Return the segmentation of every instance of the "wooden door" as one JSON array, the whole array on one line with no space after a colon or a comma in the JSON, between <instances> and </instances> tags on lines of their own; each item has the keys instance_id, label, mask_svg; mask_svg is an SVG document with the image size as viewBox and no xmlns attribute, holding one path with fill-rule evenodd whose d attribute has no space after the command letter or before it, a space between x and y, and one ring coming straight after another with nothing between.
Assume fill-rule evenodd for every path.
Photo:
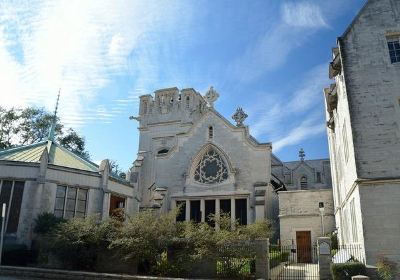
<instances>
[{"instance_id":1,"label":"wooden door","mask_svg":"<svg viewBox=\"0 0 400 280\"><path fill-rule=\"evenodd\" d=\"M310 263L312 262L311 245L311 232L309 231L297 231L296 233L297 253L297 262L300 263Z\"/></svg>"}]
</instances>

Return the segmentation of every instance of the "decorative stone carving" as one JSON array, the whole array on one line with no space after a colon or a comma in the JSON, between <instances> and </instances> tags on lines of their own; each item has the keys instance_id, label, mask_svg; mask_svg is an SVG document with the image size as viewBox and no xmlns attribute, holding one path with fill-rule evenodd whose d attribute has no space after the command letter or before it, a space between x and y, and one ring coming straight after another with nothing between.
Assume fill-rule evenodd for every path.
<instances>
[{"instance_id":1,"label":"decorative stone carving","mask_svg":"<svg viewBox=\"0 0 400 280\"><path fill-rule=\"evenodd\" d=\"M235 121L237 126L239 127L243 126L243 123L248 116L243 110L241 107L238 107L235 113L232 117L233 120Z\"/></svg>"},{"instance_id":2,"label":"decorative stone carving","mask_svg":"<svg viewBox=\"0 0 400 280\"><path fill-rule=\"evenodd\" d=\"M219 96L218 92L214 90L213 86L211 86L207 92L204 97L207 102L211 108L212 106L213 108L213 103L217 100Z\"/></svg>"}]
</instances>

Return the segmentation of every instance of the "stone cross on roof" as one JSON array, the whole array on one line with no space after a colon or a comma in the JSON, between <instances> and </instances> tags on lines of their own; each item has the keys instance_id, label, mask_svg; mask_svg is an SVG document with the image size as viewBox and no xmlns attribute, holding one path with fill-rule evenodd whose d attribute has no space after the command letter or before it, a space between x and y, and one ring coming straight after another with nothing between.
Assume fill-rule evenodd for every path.
<instances>
[{"instance_id":1,"label":"stone cross on roof","mask_svg":"<svg viewBox=\"0 0 400 280\"><path fill-rule=\"evenodd\" d=\"M232 119L237 123L235 124L239 127L243 126L243 123L244 121L248 116L243 110L241 107L238 107L235 113L232 117Z\"/></svg>"},{"instance_id":2,"label":"stone cross on roof","mask_svg":"<svg viewBox=\"0 0 400 280\"><path fill-rule=\"evenodd\" d=\"M304 161L305 156L306 156L304 151L302 147L299 151L299 157L302 162Z\"/></svg>"}]
</instances>

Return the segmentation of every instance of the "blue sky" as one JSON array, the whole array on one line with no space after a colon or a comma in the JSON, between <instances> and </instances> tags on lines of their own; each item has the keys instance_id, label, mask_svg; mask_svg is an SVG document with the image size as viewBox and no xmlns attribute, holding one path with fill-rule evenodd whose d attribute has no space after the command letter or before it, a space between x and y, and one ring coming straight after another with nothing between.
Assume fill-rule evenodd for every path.
<instances>
[{"instance_id":1,"label":"blue sky","mask_svg":"<svg viewBox=\"0 0 400 280\"><path fill-rule=\"evenodd\" d=\"M88 149L94 162L108 157L115 160L124 168L128 168L136 157L138 141L137 122L127 119L138 112L138 96L163 88L176 86L181 89L191 87L204 94L211 84L221 96L214 106L228 119L240 105L250 117L246 121L252 134L261 142L273 142L273 152L285 161L298 159L298 149L305 148L307 159L328 157L322 89L330 83L327 76L328 63L337 37L341 35L362 6L366 0L346 0L324 1L319 0L203 1L176 0L172 1L118 1L69 1L0 1L0 105L7 107L16 106L43 106L52 112L59 87L61 91L59 114L65 125L77 129L86 139Z\"/></svg>"}]
</instances>

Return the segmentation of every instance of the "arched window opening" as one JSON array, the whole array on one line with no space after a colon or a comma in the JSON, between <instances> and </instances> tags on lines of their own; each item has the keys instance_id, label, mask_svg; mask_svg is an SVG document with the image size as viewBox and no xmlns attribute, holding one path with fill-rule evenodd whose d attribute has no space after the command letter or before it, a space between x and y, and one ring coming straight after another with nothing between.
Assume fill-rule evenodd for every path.
<instances>
[{"instance_id":1,"label":"arched window opening","mask_svg":"<svg viewBox=\"0 0 400 280\"><path fill-rule=\"evenodd\" d=\"M228 170L226 165L221 155L214 148L210 148L202 157L197 164L194 175L194 180L200 183L207 184L213 184L220 183L228 179Z\"/></svg>"},{"instance_id":2,"label":"arched window opening","mask_svg":"<svg viewBox=\"0 0 400 280\"><path fill-rule=\"evenodd\" d=\"M308 189L308 185L307 178L306 176L302 176L300 180L300 185L301 189Z\"/></svg>"},{"instance_id":3,"label":"arched window opening","mask_svg":"<svg viewBox=\"0 0 400 280\"><path fill-rule=\"evenodd\" d=\"M147 103L148 102L144 101L142 103L142 110L143 114L147 114Z\"/></svg>"},{"instance_id":4,"label":"arched window opening","mask_svg":"<svg viewBox=\"0 0 400 280\"><path fill-rule=\"evenodd\" d=\"M211 126L209 126L208 131L208 137L209 139L213 139L214 134L213 129L213 127Z\"/></svg>"},{"instance_id":5,"label":"arched window opening","mask_svg":"<svg viewBox=\"0 0 400 280\"><path fill-rule=\"evenodd\" d=\"M169 151L170 150L165 148L160 150L157 152L157 155L164 155L168 153Z\"/></svg>"},{"instance_id":6,"label":"arched window opening","mask_svg":"<svg viewBox=\"0 0 400 280\"><path fill-rule=\"evenodd\" d=\"M190 102L190 97L188 96L186 96L186 108L189 108Z\"/></svg>"}]
</instances>

